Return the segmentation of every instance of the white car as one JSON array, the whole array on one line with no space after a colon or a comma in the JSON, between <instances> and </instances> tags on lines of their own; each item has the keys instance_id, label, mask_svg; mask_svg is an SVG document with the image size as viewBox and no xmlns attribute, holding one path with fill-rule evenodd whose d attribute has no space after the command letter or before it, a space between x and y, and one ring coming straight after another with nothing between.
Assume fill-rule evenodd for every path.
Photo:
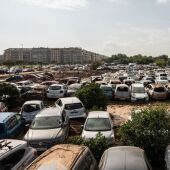
<instances>
[{"instance_id":1,"label":"white car","mask_svg":"<svg viewBox=\"0 0 170 170\"><path fill-rule=\"evenodd\" d=\"M131 87L131 102L139 102L137 101L141 102L139 101L144 102L148 102L149 101L149 97L147 93L143 84L132 84Z\"/></svg>"},{"instance_id":2,"label":"white car","mask_svg":"<svg viewBox=\"0 0 170 170\"><path fill-rule=\"evenodd\" d=\"M82 102L76 97L68 97L64 98L61 98L57 100L55 104L61 107L62 111L63 110L68 114L69 118L85 118L87 117L85 108Z\"/></svg>"},{"instance_id":3,"label":"white car","mask_svg":"<svg viewBox=\"0 0 170 170\"><path fill-rule=\"evenodd\" d=\"M49 86L47 91L46 94L47 98L59 98L64 97L67 93L67 86L63 84L53 84Z\"/></svg>"},{"instance_id":4,"label":"white car","mask_svg":"<svg viewBox=\"0 0 170 170\"><path fill-rule=\"evenodd\" d=\"M169 82L166 76L161 76L156 78L155 83L163 85L169 84Z\"/></svg>"},{"instance_id":5,"label":"white car","mask_svg":"<svg viewBox=\"0 0 170 170\"><path fill-rule=\"evenodd\" d=\"M119 84L118 86L117 84L115 91L114 98L118 100L129 100L130 98L130 90L128 86L124 84Z\"/></svg>"},{"instance_id":6,"label":"white car","mask_svg":"<svg viewBox=\"0 0 170 170\"><path fill-rule=\"evenodd\" d=\"M93 138L97 137L96 136L99 132L107 139L110 144L113 144L115 140L114 132L113 128L113 124L110 116L108 112L104 111L92 111L94 112L89 112L89 113L86 119L83 129L82 133L82 137L86 140Z\"/></svg>"},{"instance_id":7,"label":"white car","mask_svg":"<svg viewBox=\"0 0 170 170\"><path fill-rule=\"evenodd\" d=\"M37 114L44 108L44 104L43 101L37 100L32 100L30 101L26 101L23 105L21 109L20 113L24 119L26 123L31 123Z\"/></svg>"}]
</instances>

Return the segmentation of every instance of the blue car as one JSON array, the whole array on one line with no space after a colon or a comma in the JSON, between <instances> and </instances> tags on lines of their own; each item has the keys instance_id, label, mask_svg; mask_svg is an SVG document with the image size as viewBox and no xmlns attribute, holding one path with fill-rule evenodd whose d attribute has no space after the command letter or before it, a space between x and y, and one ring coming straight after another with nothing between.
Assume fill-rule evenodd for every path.
<instances>
[{"instance_id":1,"label":"blue car","mask_svg":"<svg viewBox=\"0 0 170 170\"><path fill-rule=\"evenodd\" d=\"M23 125L23 120L21 116L22 115L16 114L18 113L8 112L1 112L0 115L0 139L7 138L13 138L21 132Z\"/></svg>"}]
</instances>

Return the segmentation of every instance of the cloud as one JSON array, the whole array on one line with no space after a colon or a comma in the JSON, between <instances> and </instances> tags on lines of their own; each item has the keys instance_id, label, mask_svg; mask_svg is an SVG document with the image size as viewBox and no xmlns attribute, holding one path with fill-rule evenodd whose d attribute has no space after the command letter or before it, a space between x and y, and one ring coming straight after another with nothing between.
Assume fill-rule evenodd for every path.
<instances>
[{"instance_id":1,"label":"cloud","mask_svg":"<svg viewBox=\"0 0 170 170\"><path fill-rule=\"evenodd\" d=\"M157 3L160 4L164 4L170 1L168 0L157 0Z\"/></svg>"},{"instance_id":2,"label":"cloud","mask_svg":"<svg viewBox=\"0 0 170 170\"><path fill-rule=\"evenodd\" d=\"M88 1L89 0L16 0L22 3L26 3L27 4L36 6L46 8L61 9L70 10L77 9L83 7L85 7L87 5Z\"/></svg>"},{"instance_id":3,"label":"cloud","mask_svg":"<svg viewBox=\"0 0 170 170\"><path fill-rule=\"evenodd\" d=\"M102 52L107 52L107 54L126 53L124 54L132 55L141 53L142 54L147 55L151 55L155 56L163 54L169 54L170 52L169 46L170 44L170 29L165 29L167 30L161 29L152 29L138 28L133 27L122 30L114 30L110 37L104 41L102 48L101 46Z\"/></svg>"}]
</instances>

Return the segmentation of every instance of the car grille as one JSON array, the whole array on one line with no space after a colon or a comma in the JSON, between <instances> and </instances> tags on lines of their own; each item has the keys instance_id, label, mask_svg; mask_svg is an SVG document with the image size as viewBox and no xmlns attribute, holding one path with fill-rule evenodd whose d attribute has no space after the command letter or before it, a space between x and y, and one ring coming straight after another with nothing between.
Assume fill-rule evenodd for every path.
<instances>
[{"instance_id":1,"label":"car grille","mask_svg":"<svg viewBox=\"0 0 170 170\"><path fill-rule=\"evenodd\" d=\"M42 141L39 141L35 142L29 142L30 145L35 148L49 148L54 144L50 141L44 141L40 142Z\"/></svg>"}]
</instances>

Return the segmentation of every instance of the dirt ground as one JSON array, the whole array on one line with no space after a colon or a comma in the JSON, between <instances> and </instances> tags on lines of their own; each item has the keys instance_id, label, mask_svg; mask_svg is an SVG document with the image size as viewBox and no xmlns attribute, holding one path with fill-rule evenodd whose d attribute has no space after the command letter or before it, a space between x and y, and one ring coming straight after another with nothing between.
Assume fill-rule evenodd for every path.
<instances>
[{"instance_id":1,"label":"dirt ground","mask_svg":"<svg viewBox=\"0 0 170 170\"><path fill-rule=\"evenodd\" d=\"M107 110L112 116L114 126L116 126L116 127L121 125L127 121L132 111L153 106L165 106L170 109L170 103L166 101L164 102L159 102L153 101L149 103L134 103L126 102L122 102L112 101L114 102L110 102L107 107Z\"/></svg>"}]
</instances>

